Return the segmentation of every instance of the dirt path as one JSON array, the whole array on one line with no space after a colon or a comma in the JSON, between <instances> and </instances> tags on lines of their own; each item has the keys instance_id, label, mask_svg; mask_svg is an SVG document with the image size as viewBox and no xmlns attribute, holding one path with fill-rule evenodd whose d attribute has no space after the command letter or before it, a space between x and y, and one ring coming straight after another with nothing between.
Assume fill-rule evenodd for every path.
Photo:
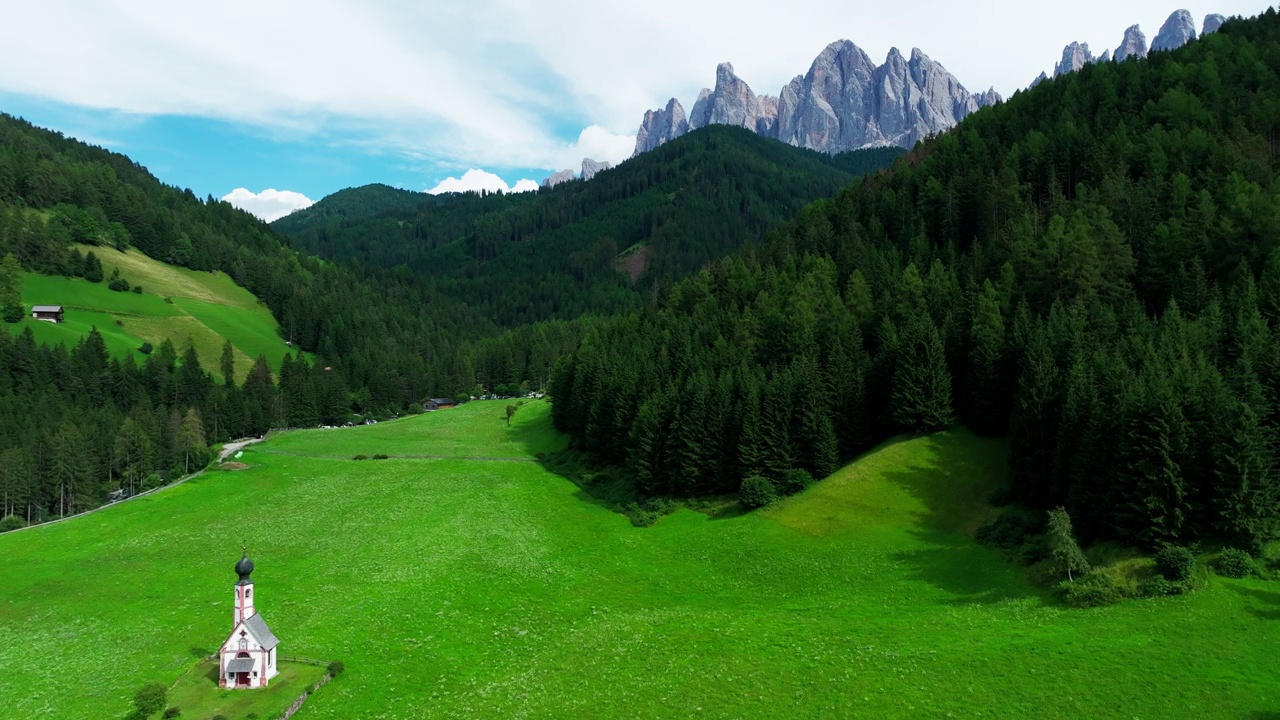
<instances>
[{"instance_id":1,"label":"dirt path","mask_svg":"<svg viewBox=\"0 0 1280 720\"><path fill-rule=\"evenodd\" d=\"M218 462L224 462L230 456L247 446L256 443L261 442L266 438L250 438L252 439L239 440L227 443L219 454Z\"/></svg>"}]
</instances>

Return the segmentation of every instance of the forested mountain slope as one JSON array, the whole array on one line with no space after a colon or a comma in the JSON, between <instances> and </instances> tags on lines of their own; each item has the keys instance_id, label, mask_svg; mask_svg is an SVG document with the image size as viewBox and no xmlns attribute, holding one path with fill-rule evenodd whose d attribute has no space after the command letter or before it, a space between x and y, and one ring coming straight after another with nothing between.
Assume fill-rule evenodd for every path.
<instances>
[{"instance_id":1,"label":"forested mountain slope","mask_svg":"<svg viewBox=\"0 0 1280 720\"><path fill-rule=\"evenodd\" d=\"M636 309L653 281L682 277L760 237L767 229L790 218L809 201L830 196L858 176L889 165L902 151L890 148L830 156L777 143L736 127L714 126L695 132L592 178L533 193L482 196L472 193L437 197L374 185L342 191L274 223L273 228L289 236L294 247L323 257L388 268L403 265L435 292L464 301L503 326L591 313L606 314Z\"/></svg>"},{"instance_id":2,"label":"forested mountain slope","mask_svg":"<svg viewBox=\"0 0 1280 720\"><path fill-rule=\"evenodd\" d=\"M1012 433L1012 493L1035 508L1065 504L1085 538L1115 537L1148 546L1207 537L1255 548L1280 530L1280 482L1275 464L1280 410L1280 188L1276 180L1280 116L1280 17L1271 10L1174 51L1127 62L1090 65L969 117L953 131L920 145L906 162L811 207L756 253L729 258L675 287L660 306L605 324L586 339L553 380L555 422L602 462L628 462L642 490L659 496L734 491L745 478L762 476L790 491L797 467L824 476L841 460L894 433L935 431L957 418L986 434Z\"/></svg>"}]
</instances>

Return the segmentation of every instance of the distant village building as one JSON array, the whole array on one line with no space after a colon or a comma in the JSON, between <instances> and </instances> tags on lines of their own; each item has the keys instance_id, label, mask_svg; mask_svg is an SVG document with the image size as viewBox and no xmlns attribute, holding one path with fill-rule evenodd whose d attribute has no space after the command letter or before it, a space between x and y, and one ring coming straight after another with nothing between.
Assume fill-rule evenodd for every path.
<instances>
[{"instance_id":1,"label":"distant village building","mask_svg":"<svg viewBox=\"0 0 1280 720\"><path fill-rule=\"evenodd\" d=\"M424 410L429 411L448 409L456 406L456 400L445 398L433 398L427 400L424 404Z\"/></svg>"},{"instance_id":2,"label":"distant village building","mask_svg":"<svg viewBox=\"0 0 1280 720\"><path fill-rule=\"evenodd\" d=\"M234 567L239 579L235 586L235 600L233 630L220 649L219 686L227 688L251 688L266 687L269 680L277 675L277 650L279 642L255 608L253 593L254 586L250 576L255 566L246 554Z\"/></svg>"},{"instance_id":3,"label":"distant village building","mask_svg":"<svg viewBox=\"0 0 1280 720\"><path fill-rule=\"evenodd\" d=\"M59 323L63 322L64 316L64 311L62 306L58 305L35 305L32 309L32 317L35 319L55 323Z\"/></svg>"}]
</instances>

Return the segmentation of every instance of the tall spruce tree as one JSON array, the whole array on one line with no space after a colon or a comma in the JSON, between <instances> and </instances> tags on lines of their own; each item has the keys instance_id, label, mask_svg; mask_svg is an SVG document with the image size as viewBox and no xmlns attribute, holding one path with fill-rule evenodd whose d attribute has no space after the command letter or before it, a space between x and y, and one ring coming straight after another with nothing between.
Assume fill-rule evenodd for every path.
<instances>
[{"instance_id":1,"label":"tall spruce tree","mask_svg":"<svg viewBox=\"0 0 1280 720\"><path fill-rule=\"evenodd\" d=\"M921 311L908 320L902 334L898 355L897 367L893 374L891 399L893 419L905 431L925 433L945 429L952 423L951 378L946 362L945 351L937 330L927 313Z\"/></svg>"}]
</instances>

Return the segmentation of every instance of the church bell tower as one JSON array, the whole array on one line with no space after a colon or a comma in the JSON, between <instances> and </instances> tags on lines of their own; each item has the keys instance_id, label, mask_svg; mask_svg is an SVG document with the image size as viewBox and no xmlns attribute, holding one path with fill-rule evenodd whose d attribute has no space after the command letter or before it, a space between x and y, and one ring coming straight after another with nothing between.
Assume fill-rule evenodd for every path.
<instances>
[{"instance_id":1,"label":"church bell tower","mask_svg":"<svg viewBox=\"0 0 1280 720\"><path fill-rule=\"evenodd\" d=\"M235 586L234 627L255 614L253 592L254 586L250 576L254 568L252 561L248 558L247 551L236 564L234 569L240 578Z\"/></svg>"}]
</instances>

